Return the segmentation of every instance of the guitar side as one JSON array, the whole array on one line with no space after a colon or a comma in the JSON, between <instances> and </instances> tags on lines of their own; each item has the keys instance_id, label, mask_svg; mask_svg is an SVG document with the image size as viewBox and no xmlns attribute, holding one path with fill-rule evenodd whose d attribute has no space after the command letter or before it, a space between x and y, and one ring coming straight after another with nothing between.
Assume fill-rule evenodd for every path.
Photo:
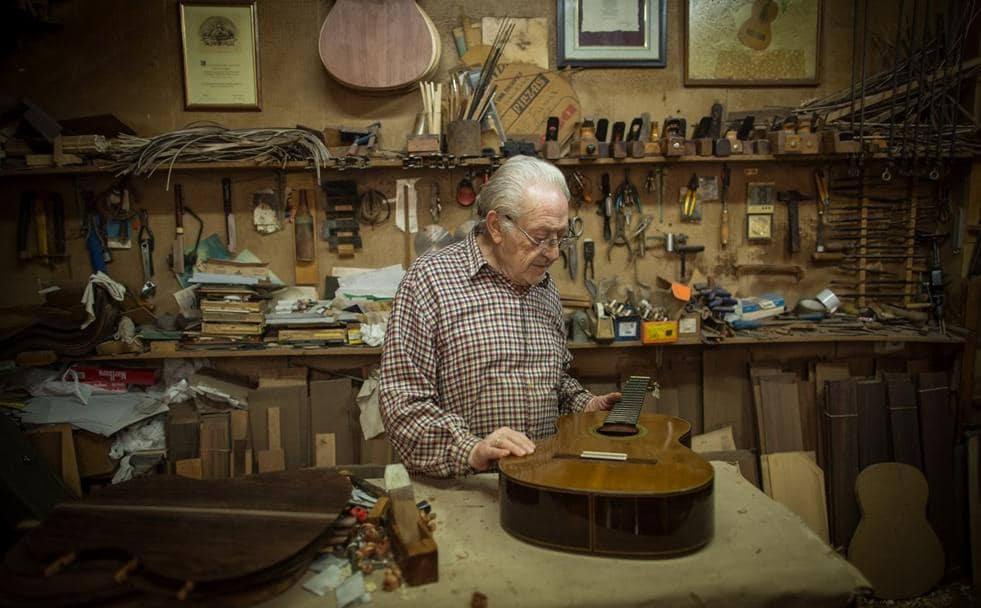
<instances>
[{"instance_id":1,"label":"guitar side","mask_svg":"<svg viewBox=\"0 0 981 608\"><path fill-rule=\"evenodd\" d=\"M690 425L680 418L643 413L637 423L642 433L630 438L610 438L594 431L603 422L604 412L593 412L559 418L557 434L538 443L534 454L522 458L508 457L500 462L501 523L505 530L524 541L561 550L628 557L653 557L674 555L695 550L710 540L714 526L714 472L710 464L684 446L690 435ZM627 459L621 462L579 458L583 450L626 453Z\"/></svg>"},{"instance_id":2,"label":"guitar side","mask_svg":"<svg viewBox=\"0 0 981 608\"><path fill-rule=\"evenodd\" d=\"M756 0L749 18L744 21L737 34L739 41L744 45L754 50L761 51L769 47L772 41L772 33L770 24L776 19L779 9L776 3L772 0Z\"/></svg>"}]
</instances>

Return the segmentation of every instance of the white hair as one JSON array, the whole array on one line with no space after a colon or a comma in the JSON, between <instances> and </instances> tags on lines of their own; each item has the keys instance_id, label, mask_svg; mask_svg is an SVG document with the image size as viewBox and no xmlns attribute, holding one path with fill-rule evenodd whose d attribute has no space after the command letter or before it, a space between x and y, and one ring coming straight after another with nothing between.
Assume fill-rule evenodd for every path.
<instances>
[{"instance_id":1,"label":"white hair","mask_svg":"<svg viewBox=\"0 0 981 608\"><path fill-rule=\"evenodd\" d=\"M489 211L494 210L515 220L528 211L535 203L527 198L527 188L534 184L550 186L561 192L569 201L570 195L566 179L560 170L552 164L533 157L518 155L510 158L496 171L488 183L483 186L476 199L477 214L482 223Z\"/></svg>"}]
</instances>

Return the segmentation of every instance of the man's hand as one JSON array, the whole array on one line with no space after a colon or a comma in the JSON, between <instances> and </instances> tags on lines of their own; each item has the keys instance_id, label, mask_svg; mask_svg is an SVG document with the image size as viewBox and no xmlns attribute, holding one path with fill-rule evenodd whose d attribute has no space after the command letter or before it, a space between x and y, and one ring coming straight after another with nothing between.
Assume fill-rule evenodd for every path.
<instances>
[{"instance_id":1,"label":"man's hand","mask_svg":"<svg viewBox=\"0 0 981 608\"><path fill-rule=\"evenodd\" d=\"M614 392L606 394L592 397L586 404L584 408L584 412L603 411L611 409L615 404L621 400L622 396L621 392Z\"/></svg>"},{"instance_id":2,"label":"man's hand","mask_svg":"<svg viewBox=\"0 0 981 608\"><path fill-rule=\"evenodd\" d=\"M490 468L491 462L508 455L524 456L534 452L535 444L525 434L507 427L500 427L482 439L473 449L468 458L469 465L477 471L483 471Z\"/></svg>"}]
</instances>

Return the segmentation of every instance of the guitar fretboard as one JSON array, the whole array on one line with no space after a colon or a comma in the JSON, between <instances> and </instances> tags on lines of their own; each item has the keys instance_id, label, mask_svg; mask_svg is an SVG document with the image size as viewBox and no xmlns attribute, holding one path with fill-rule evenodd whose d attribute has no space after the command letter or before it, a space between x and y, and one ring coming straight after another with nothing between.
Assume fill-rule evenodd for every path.
<instances>
[{"instance_id":1,"label":"guitar fretboard","mask_svg":"<svg viewBox=\"0 0 981 608\"><path fill-rule=\"evenodd\" d=\"M636 425L638 419L645 401L646 394L652 378L646 376L630 376L622 390L622 399L613 408L606 417L605 424L619 424Z\"/></svg>"}]
</instances>

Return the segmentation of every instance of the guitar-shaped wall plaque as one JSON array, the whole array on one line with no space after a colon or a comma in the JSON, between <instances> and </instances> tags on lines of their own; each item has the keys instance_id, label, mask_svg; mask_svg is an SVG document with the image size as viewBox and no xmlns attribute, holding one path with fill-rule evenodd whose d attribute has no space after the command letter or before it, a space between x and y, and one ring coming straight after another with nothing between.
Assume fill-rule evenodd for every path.
<instances>
[{"instance_id":1,"label":"guitar-shaped wall plaque","mask_svg":"<svg viewBox=\"0 0 981 608\"><path fill-rule=\"evenodd\" d=\"M506 457L500 461L501 526L516 538L535 544L566 551L630 557L661 557L690 552L708 543L714 531L714 470L710 464L689 449L691 428L689 422L674 416L640 413L651 378L644 376L631 376L623 389L623 399L609 412L581 413L559 417L556 434L538 442L534 453L524 457Z\"/></svg>"},{"instance_id":2,"label":"guitar-shaped wall plaque","mask_svg":"<svg viewBox=\"0 0 981 608\"><path fill-rule=\"evenodd\" d=\"M382 93L410 88L433 73L438 66L441 48L439 35L430 19L414 0L336 0L322 26L319 39L319 51L322 62L329 75L340 83L363 92Z\"/></svg>"},{"instance_id":3,"label":"guitar-shaped wall plaque","mask_svg":"<svg viewBox=\"0 0 981 608\"><path fill-rule=\"evenodd\" d=\"M750 16L741 26L737 35L741 43L750 48L759 51L765 50L772 42L771 24L777 17L779 9L776 3L772 0L755 0Z\"/></svg>"}]
</instances>

